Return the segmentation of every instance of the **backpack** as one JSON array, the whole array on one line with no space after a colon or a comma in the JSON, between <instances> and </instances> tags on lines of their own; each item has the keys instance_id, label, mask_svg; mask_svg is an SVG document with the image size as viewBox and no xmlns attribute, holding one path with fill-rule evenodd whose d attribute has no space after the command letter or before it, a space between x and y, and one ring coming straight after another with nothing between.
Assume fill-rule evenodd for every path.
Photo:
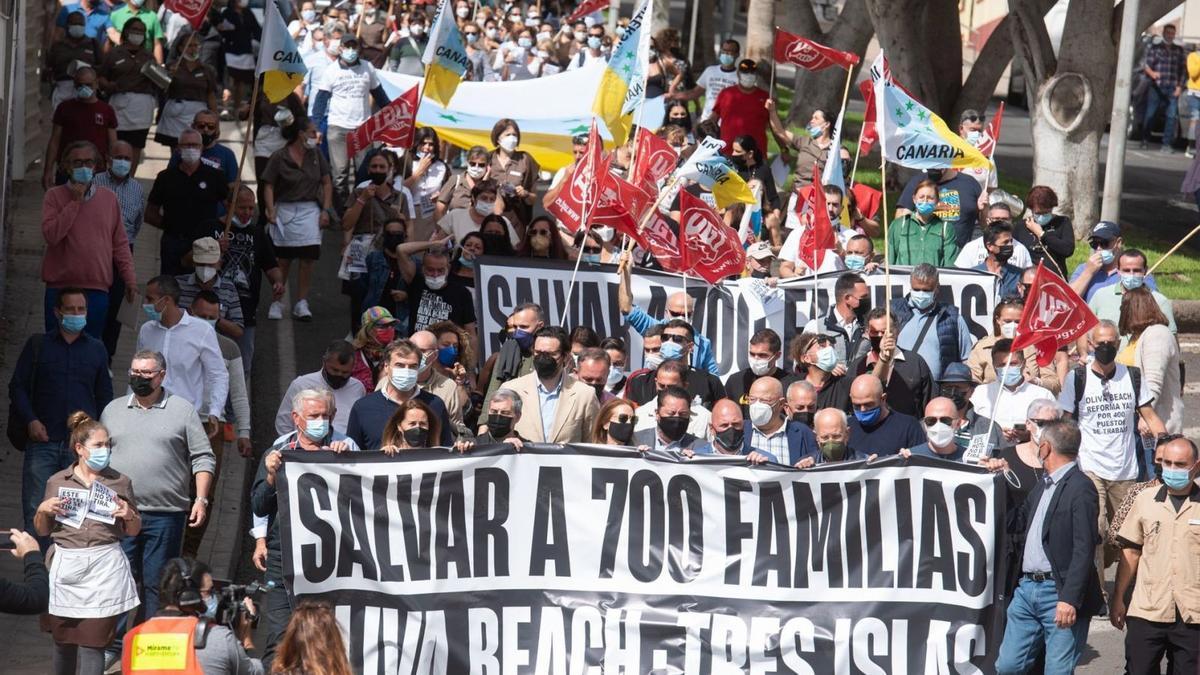
<instances>
[{"instance_id":1,"label":"backpack","mask_svg":"<svg viewBox=\"0 0 1200 675\"><path fill-rule=\"evenodd\" d=\"M1075 417L1077 421L1079 417L1079 405L1082 399L1085 386L1086 386L1086 366L1081 364L1073 368L1074 386L1074 408L1070 411ZM1129 372L1134 393L1135 409L1141 405L1138 398L1140 391L1141 377L1140 368L1132 366L1126 366Z\"/></svg>"}]
</instances>

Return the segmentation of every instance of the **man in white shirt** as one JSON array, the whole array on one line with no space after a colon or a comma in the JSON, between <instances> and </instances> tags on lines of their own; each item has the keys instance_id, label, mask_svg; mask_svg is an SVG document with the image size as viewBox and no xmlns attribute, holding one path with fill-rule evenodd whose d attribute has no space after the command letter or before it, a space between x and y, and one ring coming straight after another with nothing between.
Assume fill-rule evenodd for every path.
<instances>
[{"instance_id":1,"label":"man in white shirt","mask_svg":"<svg viewBox=\"0 0 1200 675\"><path fill-rule=\"evenodd\" d=\"M970 269L976 267L984 262L988 255L984 238L980 236L970 241L962 247L954 263L955 268ZM989 205L986 215L986 225L1001 221L1011 224L1012 216L1010 208L1005 202ZM1013 254L1008 263L1022 269L1034 266L1027 247L1013 239Z\"/></svg>"},{"instance_id":2,"label":"man in white shirt","mask_svg":"<svg viewBox=\"0 0 1200 675\"><path fill-rule=\"evenodd\" d=\"M801 276L812 273L800 255L800 245L802 237L812 223L812 215L807 213L802 217L798 218L797 225L793 227L782 245L779 255L780 264L779 275L782 278ZM843 246L859 232L853 230L842 228L840 222L843 194L842 190L836 186L826 185L824 191L827 213L839 243ZM817 273L836 271L845 269L845 263L833 248L817 252ZM793 204L789 203L788 214L789 221L795 212Z\"/></svg>"},{"instance_id":3,"label":"man in white shirt","mask_svg":"<svg viewBox=\"0 0 1200 675\"><path fill-rule=\"evenodd\" d=\"M303 89L304 99L309 117L313 116L316 100L316 93L322 78L322 73L327 66L337 62L340 51L341 40L345 32L345 25L336 22L327 29L322 29L322 43L319 49L303 56L303 61L307 70L303 82Z\"/></svg>"},{"instance_id":4,"label":"man in white shirt","mask_svg":"<svg viewBox=\"0 0 1200 675\"><path fill-rule=\"evenodd\" d=\"M605 29L603 25L596 24L590 27L583 48L572 56L566 70L572 70L585 67L595 62L607 62L607 57L603 48Z\"/></svg>"},{"instance_id":5,"label":"man in white shirt","mask_svg":"<svg viewBox=\"0 0 1200 675\"><path fill-rule=\"evenodd\" d=\"M976 388L970 399L973 408L977 414L994 420L1005 440L1010 443L1023 442L1028 439L1028 430L1015 428L1019 424L1024 426L1029 405L1036 400L1054 400L1054 394L1048 390L1027 380L1024 371L1024 360L1020 353L1012 354L1012 339L1002 338L995 343L992 352L992 362L997 374L996 381Z\"/></svg>"},{"instance_id":6,"label":"man in white shirt","mask_svg":"<svg viewBox=\"0 0 1200 675\"><path fill-rule=\"evenodd\" d=\"M317 84L316 99L313 109L313 118L319 128L327 124L326 134L338 204L345 203L353 182L354 168L361 159L362 151L350 161L347 157L346 138L371 116L370 98L381 108L391 102L381 84L373 65L359 58L359 45L357 39L348 36L341 43L338 61L325 67Z\"/></svg>"},{"instance_id":7,"label":"man in white shirt","mask_svg":"<svg viewBox=\"0 0 1200 675\"><path fill-rule=\"evenodd\" d=\"M740 54L740 44L737 40L729 39L722 43L719 55L719 65L708 66L696 81L697 86L690 91L668 94L666 100L694 100L703 95L705 99L705 104L700 116L699 121L707 119L711 114L717 98L722 90L737 83L737 64Z\"/></svg>"},{"instance_id":8,"label":"man in white shirt","mask_svg":"<svg viewBox=\"0 0 1200 675\"><path fill-rule=\"evenodd\" d=\"M687 389L687 367L681 360L663 361L654 372L655 390L660 393L673 386ZM709 423L711 419L711 413L694 397L690 403L690 419L687 429L688 433L702 440L710 440L711 427ZM656 412L658 407L657 396L635 409L636 422L634 432L657 428Z\"/></svg>"},{"instance_id":9,"label":"man in white shirt","mask_svg":"<svg viewBox=\"0 0 1200 675\"><path fill-rule=\"evenodd\" d=\"M351 409L356 401L366 395L365 387L357 378L351 377L356 353L352 344L339 338L328 346L323 356L321 370L296 377L290 384L280 404L275 421L276 432L281 435L295 430L292 415L292 402L295 395L301 391L309 389L328 389L332 394L335 406L332 427L338 433L345 434Z\"/></svg>"},{"instance_id":10,"label":"man in white shirt","mask_svg":"<svg viewBox=\"0 0 1200 675\"><path fill-rule=\"evenodd\" d=\"M167 364L167 373L163 386L173 394L187 400L208 423L210 435L222 416L229 389L228 373L213 327L206 322L195 318L179 307L180 288L175 278L169 275L162 275L150 280L146 286L143 308L150 320L141 326L137 342L137 351L149 350L161 353Z\"/></svg>"}]
</instances>

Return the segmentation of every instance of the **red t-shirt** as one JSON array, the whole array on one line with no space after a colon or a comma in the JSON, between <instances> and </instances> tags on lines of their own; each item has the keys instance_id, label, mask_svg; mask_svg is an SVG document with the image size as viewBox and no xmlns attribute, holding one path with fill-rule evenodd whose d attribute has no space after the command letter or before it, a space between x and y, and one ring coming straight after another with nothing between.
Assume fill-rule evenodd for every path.
<instances>
[{"instance_id":1,"label":"red t-shirt","mask_svg":"<svg viewBox=\"0 0 1200 675\"><path fill-rule=\"evenodd\" d=\"M100 101L89 103L74 99L68 99L60 104L53 114L53 124L61 127L60 150L64 149L71 143L81 140L92 142L98 149L102 158L107 158L109 150L109 141L108 130L118 128L114 109L107 103Z\"/></svg>"},{"instance_id":2,"label":"red t-shirt","mask_svg":"<svg viewBox=\"0 0 1200 675\"><path fill-rule=\"evenodd\" d=\"M759 147L760 154L765 157L767 152L766 131L769 119L765 104L768 97L767 91L757 87L747 94L739 86L735 85L724 88L718 96L714 108L714 113L719 115L720 135L725 144L723 154L730 155L735 137L742 135L749 135L755 139Z\"/></svg>"}]
</instances>

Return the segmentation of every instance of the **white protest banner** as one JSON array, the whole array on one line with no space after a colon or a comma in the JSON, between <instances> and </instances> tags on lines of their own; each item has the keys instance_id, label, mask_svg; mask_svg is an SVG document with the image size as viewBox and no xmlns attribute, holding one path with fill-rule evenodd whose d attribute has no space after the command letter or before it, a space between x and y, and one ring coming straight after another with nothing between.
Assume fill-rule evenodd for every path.
<instances>
[{"instance_id":1,"label":"white protest banner","mask_svg":"<svg viewBox=\"0 0 1200 675\"><path fill-rule=\"evenodd\" d=\"M929 458L889 458L875 463L842 463L804 472L777 465L750 466L741 458L682 459L676 455L599 446L527 444L519 454L509 446L486 446L465 454L418 448L400 453L285 452L278 497L284 581L294 598L330 602L342 627L354 671L361 673L623 673L963 673L989 671L999 648L1003 610L1004 480L982 469Z\"/></svg>"},{"instance_id":2,"label":"white protest banner","mask_svg":"<svg viewBox=\"0 0 1200 675\"><path fill-rule=\"evenodd\" d=\"M73 528L77 528L81 526L86 516L89 502L89 490L80 488L72 488L63 486L58 489L58 497L62 500L61 505L64 514L56 516L55 520Z\"/></svg>"},{"instance_id":3,"label":"white protest banner","mask_svg":"<svg viewBox=\"0 0 1200 675\"><path fill-rule=\"evenodd\" d=\"M629 370L642 366L641 337L624 322L618 305L616 265L581 264L572 301L568 309L565 299L573 263L485 256L476 262L477 313L484 359L498 349L508 314L521 303L536 302L546 311L548 325L591 326L601 337L622 337L629 347ZM809 318L813 276L781 280L778 285L783 300L770 299L762 310L763 298L749 298L750 289L742 279L709 286L692 278L685 288L695 302L694 327L712 341L720 378L748 367L747 347L750 336L759 329L771 328L787 340L801 330ZM988 273L954 268L939 269L939 300L955 306L976 338L991 334L997 276ZM678 275L635 268L632 278L634 304L652 317L665 317L667 296L684 288L683 278ZM816 275L817 313L827 312L839 271ZM892 266L892 297L901 299L909 290L909 267ZM883 273L864 276L871 289L872 306L882 306L886 298ZM785 353L782 368L792 367Z\"/></svg>"},{"instance_id":4,"label":"white protest banner","mask_svg":"<svg viewBox=\"0 0 1200 675\"><path fill-rule=\"evenodd\" d=\"M117 493L97 480L91 486L86 517L108 524L115 524L114 513L117 507Z\"/></svg>"}]
</instances>

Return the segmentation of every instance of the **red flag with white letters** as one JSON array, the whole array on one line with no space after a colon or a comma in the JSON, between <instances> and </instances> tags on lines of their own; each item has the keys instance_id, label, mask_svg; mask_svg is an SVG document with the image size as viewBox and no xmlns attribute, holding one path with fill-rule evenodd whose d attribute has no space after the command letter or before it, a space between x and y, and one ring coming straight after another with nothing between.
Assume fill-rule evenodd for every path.
<instances>
[{"instance_id":1,"label":"red flag with white letters","mask_svg":"<svg viewBox=\"0 0 1200 675\"><path fill-rule=\"evenodd\" d=\"M1098 323L1098 319L1081 297L1060 277L1046 269L1043 263L1039 263L1033 279L1023 313L1012 346L1014 352L1032 345L1036 350L1038 364L1043 367L1049 366L1059 348L1075 341Z\"/></svg>"},{"instance_id":2,"label":"red flag with white letters","mask_svg":"<svg viewBox=\"0 0 1200 675\"><path fill-rule=\"evenodd\" d=\"M713 285L730 276L740 274L745 266L745 251L738 238L736 230L730 227L702 200L685 190L679 192L681 209L680 236L681 240L680 253L685 262L685 271L697 274Z\"/></svg>"},{"instance_id":3,"label":"red flag with white letters","mask_svg":"<svg viewBox=\"0 0 1200 675\"><path fill-rule=\"evenodd\" d=\"M604 143L599 136L595 120L593 120L585 153L565 180L567 181L547 210L552 214L572 232L576 232L592 218L598 202L599 183L597 179L598 171L607 172L608 163L600 161Z\"/></svg>"},{"instance_id":4,"label":"red flag with white letters","mask_svg":"<svg viewBox=\"0 0 1200 675\"><path fill-rule=\"evenodd\" d=\"M658 183L674 170L678 159L676 152L666 141L643 127L639 127L634 152L634 162L630 175L630 182L643 187L652 192L657 193Z\"/></svg>"},{"instance_id":5,"label":"red flag with white letters","mask_svg":"<svg viewBox=\"0 0 1200 675\"><path fill-rule=\"evenodd\" d=\"M208 13L213 0L166 0L165 5L166 9L180 15L187 20L194 30L199 30Z\"/></svg>"},{"instance_id":6,"label":"red flag with white letters","mask_svg":"<svg viewBox=\"0 0 1200 675\"><path fill-rule=\"evenodd\" d=\"M584 0L572 13L563 19L563 22L569 25L581 20L586 16L609 7L611 0Z\"/></svg>"},{"instance_id":7,"label":"red flag with white letters","mask_svg":"<svg viewBox=\"0 0 1200 675\"><path fill-rule=\"evenodd\" d=\"M352 158L375 141L394 147L411 147L415 130L415 115L417 110L419 94L418 88L415 84L410 90L393 100L369 118L349 135L346 141L348 157Z\"/></svg>"},{"instance_id":8,"label":"red flag with white letters","mask_svg":"<svg viewBox=\"0 0 1200 675\"><path fill-rule=\"evenodd\" d=\"M857 54L838 50L776 28L774 47L774 59L776 63L789 63L811 71L818 71L834 65L849 69L860 61Z\"/></svg>"}]
</instances>

